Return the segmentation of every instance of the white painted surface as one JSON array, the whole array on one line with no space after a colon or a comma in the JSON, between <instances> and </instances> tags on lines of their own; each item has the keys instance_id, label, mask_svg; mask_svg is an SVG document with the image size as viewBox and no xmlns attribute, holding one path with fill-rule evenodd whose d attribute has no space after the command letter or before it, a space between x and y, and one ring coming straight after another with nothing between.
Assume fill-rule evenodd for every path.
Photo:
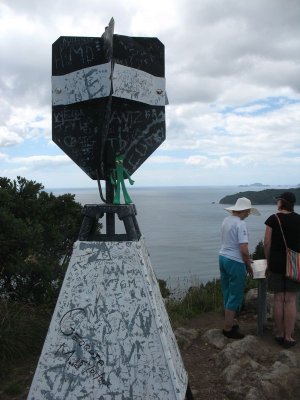
<instances>
[{"instance_id":1,"label":"white painted surface","mask_svg":"<svg viewBox=\"0 0 300 400\"><path fill-rule=\"evenodd\" d=\"M254 260L251 266L252 266L253 272L253 278L256 279L260 279L265 278L265 272L267 268L267 260L265 259L261 259L259 260Z\"/></svg>"},{"instance_id":2,"label":"white painted surface","mask_svg":"<svg viewBox=\"0 0 300 400\"><path fill-rule=\"evenodd\" d=\"M137 242L76 242L70 262L29 394L28 400L37 400L47 399L56 400L74 400L78 399L99 400L184 400L187 386L187 376L175 338L172 330L144 242L143 238Z\"/></svg>"},{"instance_id":3,"label":"white painted surface","mask_svg":"<svg viewBox=\"0 0 300 400\"><path fill-rule=\"evenodd\" d=\"M111 88L111 83L110 79L111 73L111 62L108 63L78 70L68 74L60 76L52 76L52 105L65 105L98 98L109 96Z\"/></svg>"},{"instance_id":4,"label":"white painted surface","mask_svg":"<svg viewBox=\"0 0 300 400\"><path fill-rule=\"evenodd\" d=\"M60 76L52 76L52 103L54 106L61 105L67 105L75 103L110 96L111 82L113 82L113 91L112 96L128 99L145 103L151 105L164 106L167 102L165 87L165 78L156 77L143 71L118 64L114 64L114 70L112 75L111 61L108 63L78 70L68 74Z\"/></svg>"},{"instance_id":5,"label":"white painted surface","mask_svg":"<svg viewBox=\"0 0 300 400\"><path fill-rule=\"evenodd\" d=\"M119 64L115 64L113 74L113 96L124 98L141 102L152 105L163 106L166 104L165 78L156 77L141 70L124 66Z\"/></svg>"}]
</instances>

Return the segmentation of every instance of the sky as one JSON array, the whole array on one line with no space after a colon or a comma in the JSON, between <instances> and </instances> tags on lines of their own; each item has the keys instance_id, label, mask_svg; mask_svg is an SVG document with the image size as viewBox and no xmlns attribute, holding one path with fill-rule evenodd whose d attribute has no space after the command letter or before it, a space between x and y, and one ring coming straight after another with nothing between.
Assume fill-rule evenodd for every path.
<instances>
[{"instance_id":1,"label":"sky","mask_svg":"<svg viewBox=\"0 0 300 400\"><path fill-rule=\"evenodd\" d=\"M286 185L290 187L300 184L300 1L296 0L119 0L0 0L0 175L12 179L21 176L41 183L47 188L96 188L96 184L52 142L51 121L52 116L51 77L52 44L61 36L101 36L112 16L115 21L115 34L131 36L157 37L165 46L166 83L169 103L166 107L166 140L132 176L136 186L237 185L258 182L271 186Z\"/></svg>"}]
</instances>

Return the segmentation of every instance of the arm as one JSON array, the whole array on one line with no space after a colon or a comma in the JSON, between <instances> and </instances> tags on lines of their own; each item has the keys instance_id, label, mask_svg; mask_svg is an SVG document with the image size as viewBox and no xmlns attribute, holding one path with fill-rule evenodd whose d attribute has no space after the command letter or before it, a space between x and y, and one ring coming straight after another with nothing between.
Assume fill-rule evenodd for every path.
<instances>
[{"instance_id":1,"label":"arm","mask_svg":"<svg viewBox=\"0 0 300 400\"><path fill-rule=\"evenodd\" d=\"M128 179L130 184L133 185L134 184L134 180L132 180L127 170L124 168L123 170L124 174Z\"/></svg>"},{"instance_id":2,"label":"arm","mask_svg":"<svg viewBox=\"0 0 300 400\"><path fill-rule=\"evenodd\" d=\"M266 259L268 260L270 255L271 242L272 234L272 228L268 226L266 226L265 234L264 239L264 251Z\"/></svg>"},{"instance_id":3,"label":"arm","mask_svg":"<svg viewBox=\"0 0 300 400\"><path fill-rule=\"evenodd\" d=\"M246 266L247 270L247 271L251 276L253 275L253 271L252 271L250 255L249 254L248 243L240 243L240 245L239 245L242 258Z\"/></svg>"}]
</instances>

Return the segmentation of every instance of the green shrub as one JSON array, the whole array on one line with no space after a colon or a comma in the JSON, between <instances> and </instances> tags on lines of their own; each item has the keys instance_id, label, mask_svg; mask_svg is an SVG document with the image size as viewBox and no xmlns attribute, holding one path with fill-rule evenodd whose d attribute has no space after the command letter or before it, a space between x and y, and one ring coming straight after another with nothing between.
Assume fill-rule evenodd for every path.
<instances>
[{"instance_id":1,"label":"green shrub","mask_svg":"<svg viewBox=\"0 0 300 400\"><path fill-rule=\"evenodd\" d=\"M201 284L196 287L191 287L182 300L171 299L167 301L166 306L170 319L175 326L199 314L210 311L222 311L223 303L220 282L219 278L205 284Z\"/></svg>"},{"instance_id":2,"label":"green shrub","mask_svg":"<svg viewBox=\"0 0 300 400\"><path fill-rule=\"evenodd\" d=\"M163 298L168 298L170 296L171 292L167 286L167 282L165 280L159 279L158 278L158 282L161 294Z\"/></svg>"},{"instance_id":3,"label":"green shrub","mask_svg":"<svg viewBox=\"0 0 300 400\"><path fill-rule=\"evenodd\" d=\"M17 359L24 359L27 355L38 354L41 350L47 331L51 317L52 311L41 307L26 305L15 302L4 300L0 301L0 371L4 371L11 361L15 361Z\"/></svg>"},{"instance_id":4,"label":"green shrub","mask_svg":"<svg viewBox=\"0 0 300 400\"><path fill-rule=\"evenodd\" d=\"M253 260L264 259L265 259L264 248L263 241L261 240L256 246L255 250L251 256Z\"/></svg>"},{"instance_id":5,"label":"green shrub","mask_svg":"<svg viewBox=\"0 0 300 400\"><path fill-rule=\"evenodd\" d=\"M257 280L252 278L251 277L247 275L245 289L245 293L247 293L250 289L255 288L257 288Z\"/></svg>"},{"instance_id":6,"label":"green shrub","mask_svg":"<svg viewBox=\"0 0 300 400\"><path fill-rule=\"evenodd\" d=\"M166 303L166 308L172 324L175 327L185 323L190 319L195 317L200 314L211 311L220 312L223 310L223 298L221 288L221 282L219 278L198 286L191 287L184 297L181 299L168 299ZM257 287L257 281L248 276L246 277L245 293L251 289Z\"/></svg>"},{"instance_id":7,"label":"green shrub","mask_svg":"<svg viewBox=\"0 0 300 400\"><path fill-rule=\"evenodd\" d=\"M82 206L74 201L74 195L66 194L57 197L44 191L41 184L18 177L14 181L0 177L0 222L1 226L0 235L0 290L2 297L14 301L39 304L50 303L55 304L59 291L72 250L74 242L77 238L81 222L81 214Z\"/></svg>"},{"instance_id":8,"label":"green shrub","mask_svg":"<svg viewBox=\"0 0 300 400\"><path fill-rule=\"evenodd\" d=\"M10 396L15 396L20 394L24 391L25 387L19 383L17 382L10 382L4 389L4 393Z\"/></svg>"}]
</instances>

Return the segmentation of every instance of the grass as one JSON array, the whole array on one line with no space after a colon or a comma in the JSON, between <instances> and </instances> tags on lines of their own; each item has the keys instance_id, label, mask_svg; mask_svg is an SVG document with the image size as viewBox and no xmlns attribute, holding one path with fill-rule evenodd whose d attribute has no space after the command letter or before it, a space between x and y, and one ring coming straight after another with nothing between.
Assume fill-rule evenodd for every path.
<instances>
[{"instance_id":1,"label":"grass","mask_svg":"<svg viewBox=\"0 0 300 400\"><path fill-rule=\"evenodd\" d=\"M220 279L216 279L205 284L200 284L200 285L191 287L182 299L170 299L166 301L166 308L173 326L176 327L184 323L188 320L200 314L211 311L219 312L223 310L223 298L222 296ZM247 278L245 292L252 288L256 287L256 281L250 278Z\"/></svg>"},{"instance_id":2,"label":"grass","mask_svg":"<svg viewBox=\"0 0 300 400\"><path fill-rule=\"evenodd\" d=\"M210 311L217 311L222 309L222 298L220 284L220 280L214 280L210 282L191 287L184 297L181 299L171 299L166 302L166 307L173 326L177 326L194 317L202 313Z\"/></svg>"},{"instance_id":3,"label":"grass","mask_svg":"<svg viewBox=\"0 0 300 400\"><path fill-rule=\"evenodd\" d=\"M23 393L24 389L24 385L23 385L18 382L11 382L4 387L3 393L4 393L10 396L14 396Z\"/></svg>"},{"instance_id":4,"label":"grass","mask_svg":"<svg viewBox=\"0 0 300 400\"><path fill-rule=\"evenodd\" d=\"M42 307L20 304L20 303L4 300L0 300L0 376L7 370L11 363L19 359L24 359L28 356L34 354L38 354L41 350L50 321L52 311Z\"/></svg>"}]
</instances>

